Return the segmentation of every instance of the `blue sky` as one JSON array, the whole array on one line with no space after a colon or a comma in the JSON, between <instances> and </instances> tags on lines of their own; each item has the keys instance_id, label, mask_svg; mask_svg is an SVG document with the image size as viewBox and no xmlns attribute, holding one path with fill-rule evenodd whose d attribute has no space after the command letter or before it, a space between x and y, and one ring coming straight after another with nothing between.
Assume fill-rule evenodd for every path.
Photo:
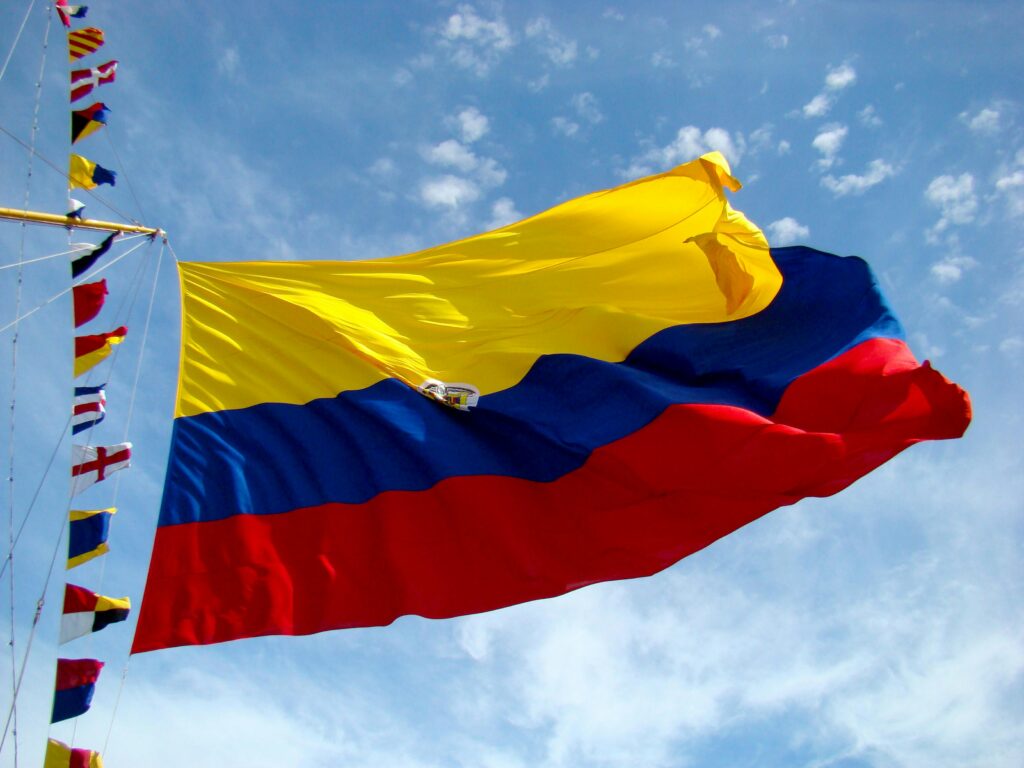
<instances>
[{"instance_id":1,"label":"blue sky","mask_svg":"<svg viewBox=\"0 0 1024 768\"><path fill-rule=\"evenodd\" d=\"M798 243L869 259L918 354L971 391L977 415L964 440L916 446L840 495L781 509L653 578L591 587L561 598L447 622L405 617L389 627L149 653L132 660L120 688L132 627L117 626L62 651L108 661L91 712L50 735L105 750L108 766L349 766L513 768L739 766L1019 766L1024 758L1024 647L1022 635L1022 369L1024 365L1024 82L1024 9L1011 2L513 3L398 2L270 4L95 2L86 21L107 31L106 54L121 61L117 81L96 94L112 108L110 128L75 147L122 176L101 197L119 211L168 231L175 254L185 260L355 259L405 252L503 224L568 199L720 149L745 187L731 199L779 245ZM109 379L110 414L98 439L135 441L136 463L116 484L118 512L110 556L72 572L72 579L111 595L141 597L170 431L178 337L178 298L170 252L163 253L147 344L140 343L160 245L141 248L107 271L112 293L100 322L132 327ZM70 312L65 296L18 327L14 484L5 484L3 516L22 520L54 449L69 407ZM14 626L19 658L65 508L66 438L15 553ZM19 704L19 763L38 764L46 734L62 578L52 579ZM0 86L0 125L22 139L30 133L47 9L37 3ZM66 63L55 19L40 90L38 152L61 167L67 156ZM0 222L3 265L68 249L66 233L28 229ZM26 266L20 306L26 312L68 286L62 257ZM26 151L0 134L0 206L22 207L26 182ZM32 170L30 208L64 211L62 178L37 157ZM10 441L12 330L2 336L3 443ZM29 2L0 7L0 45L6 57ZM0 270L4 324L13 319L17 270ZM99 201L82 195L92 218L121 219ZM3 577L1 622L10 636L10 582ZM81 501L110 504L113 480ZM136 369L140 380L130 426L125 423ZM14 765L10 743L0 765Z\"/></svg>"}]
</instances>

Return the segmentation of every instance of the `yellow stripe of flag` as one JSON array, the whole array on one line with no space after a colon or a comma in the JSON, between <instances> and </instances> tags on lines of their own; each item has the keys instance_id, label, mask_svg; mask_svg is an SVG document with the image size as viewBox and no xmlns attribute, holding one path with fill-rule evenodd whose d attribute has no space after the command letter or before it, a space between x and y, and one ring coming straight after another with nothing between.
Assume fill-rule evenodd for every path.
<instances>
[{"instance_id":1,"label":"yellow stripe of flag","mask_svg":"<svg viewBox=\"0 0 1024 768\"><path fill-rule=\"evenodd\" d=\"M417 388L429 379L472 384L484 395L516 385L542 354L568 353L619 362L649 336L673 325L734 320L759 312L774 298L782 282L762 232L728 204L723 188L739 189L723 156L716 152L664 173L575 199L522 221L485 234L400 257L354 262L231 262L179 264L184 322L177 416L270 402L301 403L395 378Z\"/></svg>"}]
</instances>

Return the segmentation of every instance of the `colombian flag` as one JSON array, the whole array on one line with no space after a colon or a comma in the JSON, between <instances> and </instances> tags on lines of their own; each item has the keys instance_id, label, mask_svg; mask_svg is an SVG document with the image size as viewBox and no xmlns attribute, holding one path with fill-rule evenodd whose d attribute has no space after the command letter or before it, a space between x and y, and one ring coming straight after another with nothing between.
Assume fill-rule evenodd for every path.
<instances>
[{"instance_id":1,"label":"colombian flag","mask_svg":"<svg viewBox=\"0 0 1024 768\"><path fill-rule=\"evenodd\" d=\"M304 634L345 627L385 625L400 616L451 617L553 596L594 583L653 574L781 505L837 492L915 442L961 436L971 418L968 395L912 354L866 263L801 247L770 249L761 231L730 205L724 191L740 188L720 153L712 153L670 171L574 200L498 230L410 255L363 262L182 263L183 339L176 418L158 529L133 652L271 634Z\"/></svg>"}]
</instances>

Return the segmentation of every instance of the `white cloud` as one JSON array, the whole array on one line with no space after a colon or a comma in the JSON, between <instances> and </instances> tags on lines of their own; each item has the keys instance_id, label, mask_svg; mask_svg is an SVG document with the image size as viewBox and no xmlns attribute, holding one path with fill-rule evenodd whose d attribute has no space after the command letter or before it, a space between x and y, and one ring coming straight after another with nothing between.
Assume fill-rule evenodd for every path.
<instances>
[{"instance_id":1,"label":"white cloud","mask_svg":"<svg viewBox=\"0 0 1024 768\"><path fill-rule=\"evenodd\" d=\"M749 134L747 144L752 154L773 146L773 126L770 124L764 124Z\"/></svg>"},{"instance_id":2,"label":"white cloud","mask_svg":"<svg viewBox=\"0 0 1024 768\"><path fill-rule=\"evenodd\" d=\"M960 113L960 118L968 127L973 132L982 135L992 135L996 133L1000 130L1000 112L997 108L985 107L973 116L966 112Z\"/></svg>"},{"instance_id":3,"label":"white cloud","mask_svg":"<svg viewBox=\"0 0 1024 768\"><path fill-rule=\"evenodd\" d=\"M376 160L368 169L371 174L378 177L385 178L391 177L395 175L397 171L397 167L393 159L387 157L383 157Z\"/></svg>"},{"instance_id":4,"label":"white cloud","mask_svg":"<svg viewBox=\"0 0 1024 768\"><path fill-rule=\"evenodd\" d=\"M229 47L223 51L217 63L217 68L219 73L233 80L238 78L240 67L240 56L237 48L233 47Z\"/></svg>"},{"instance_id":5,"label":"white cloud","mask_svg":"<svg viewBox=\"0 0 1024 768\"><path fill-rule=\"evenodd\" d=\"M607 7L601 17L618 22L621 22L625 20L625 15L615 8L613 7Z\"/></svg>"},{"instance_id":6,"label":"white cloud","mask_svg":"<svg viewBox=\"0 0 1024 768\"><path fill-rule=\"evenodd\" d=\"M478 159L474 153L456 140L450 139L423 150L423 157L432 164L455 168L463 172L473 171L478 166Z\"/></svg>"},{"instance_id":7,"label":"white cloud","mask_svg":"<svg viewBox=\"0 0 1024 768\"><path fill-rule=\"evenodd\" d=\"M877 127L882 125L883 123L882 119L878 116L874 106L869 104L862 109L858 114L858 117L863 125L871 127Z\"/></svg>"},{"instance_id":8,"label":"white cloud","mask_svg":"<svg viewBox=\"0 0 1024 768\"><path fill-rule=\"evenodd\" d=\"M570 103L580 117L588 122L595 124L602 122L604 119L604 115L601 111L596 97L591 92L583 92L573 96Z\"/></svg>"},{"instance_id":9,"label":"white cloud","mask_svg":"<svg viewBox=\"0 0 1024 768\"><path fill-rule=\"evenodd\" d=\"M448 174L443 176L425 179L421 182L419 193L421 202L428 207L456 209L476 200L480 197L480 189L475 183L467 179Z\"/></svg>"},{"instance_id":10,"label":"white cloud","mask_svg":"<svg viewBox=\"0 0 1024 768\"><path fill-rule=\"evenodd\" d=\"M822 177L822 185L831 191L837 197L849 195L859 195L888 178L896 174L896 169L891 165L880 159L875 159L869 163L867 171L862 175L849 174L836 178L830 175Z\"/></svg>"},{"instance_id":11,"label":"white cloud","mask_svg":"<svg viewBox=\"0 0 1024 768\"><path fill-rule=\"evenodd\" d=\"M538 78L528 81L527 84L528 89L533 93L538 93L546 89L550 83L550 73L545 73Z\"/></svg>"},{"instance_id":12,"label":"white cloud","mask_svg":"<svg viewBox=\"0 0 1024 768\"><path fill-rule=\"evenodd\" d=\"M551 120L555 133L568 137L573 137L577 135L580 128L579 124L563 116L557 116Z\"/></svg>"},{"instance_id":13,"label":"white cloud","mask_svg":"<svg viewBox=\"0 0 1024 768\"><path fill-rule=\"evenodd\" d=\"M1022 351L1024 351L1024 340L1019 336L1011 336L1002 340L999 345L999 349L1002 353L1013 357L1020 356Z\"/></svg>"},{"instance_id":14,"label":"white cloud","mask_svg":"<svg viewBox=\"0 0 1024 768\"><path fill-rule=\"evenodd\" d=\"M491 218L487 226L488 229L496 229L523 218L521 213L517 210L512 199L508 197L501 197L493 203L491 211Z\"/></svg>"},{"instance_id":15,"label":"white cloud","mask_svg":"<svg viewBox=\"0 0 1024 768\"><path fill-rule=\"evenodd\" d=\"M484 115L475 107L469 107L460 111L455 119L464 142L468 143L472 143L478 140L488 133L490 127L488 118Z\"/></svg>"},{"instance_id":16,"label":"white cloud","mask_svg":"<svg viewBox=\"0 0 1024 768\"><path fill-rule=\"evenodd\" d=\"M835 163L836 157L848 133L847 127L839 124L833 124L824 127L818 134L812 142L812 146L824 156L818 160L818 165L823 169L828 169Z\"/></svg>"},{"instance_id":17,"label":"white cloud","mask_svg":"<svg viewBox=\"0 0 1024 768\"><path fill-rule=\"evenodd\" d=\"M478 14L472 5L459 5L456 12L450 15L440 30L440 45L447 50L451 61L462 68L474 71L479 76L485 76L490 70L515 43L510 29L500 14L491 20Z\"/></svg>"},{"instance_id":18,"label":"white cloud","mask_svg":"<svg viewBox=\"0 0 1024 768\"><path fill-rule=\"evenodd\" d=\"M702 56L707 56L706 44L715 40L721 36L721 30L716 26L712 24L705 24L701 30L701 34L690 38L684 42L684 47L689 51Z\"/></svg>"},{"instance_id":19,"label":"white cloud","mask_svg":"<svg viewBox=\"0 0 1024 768\"><path fill-rule=\"evenodd\" d=\"M534 40L540 49L551 62L558 66L568 66L574 63L578 56L578 46L575 40L569 39L556 30L548 18L543 16L533 20L526 25L525 32L527 37Z\"/></svg>"},{"instance_id":20,"label":"white cloud","mask_svg":"<svg viewBox=\"0 0 1024 768\"><path fill-rule=\"evenodd\" d=\"M803 115L808 118L823 117L831 108L833 101L831 97L825 94L818 94L809 102L802 107Z\"/></svg>"},{"instance_id":21,"label":"white cloud","mask_svg":"<svg viewBox=\"0 0 1024 768\"><path fill-rule=\"evenodd\" d=\"M791 147L790 142L785 140L781 140L778 145L777 149L778 155L783 155L787 154L791 151Z\"/></svg>"},{"instance_id":22,"label":"white cloud","mask_svg":"<svg viewBox=\"0 0 1024 768\"><path fill-rule=\"evenodd\" d=\"M657 68L666 69L675 67L676 63L669 52L665 49L661 49L651 54L650 60L653 67Z\"/></svg>"},{"instance_id":23,"label":"white cloud","mask_svg":"<svg viewBox=\"0 0 1024 768\"><path fill-rule=\"evenodd\" d=\"M1018 170L1011 174L1000 178L995 182L996 189L1003 192L1024 186L1024 171Z\"/></svg>"},{"instance_id":24,"label":"white cloud","mask_svg":"<svg viewBox=\"0 0 1024 768\"><path fill-rule=\"evenodd\" d=\"M768 226L770 237L770 244L777 246L782 246L789 245L802 240L806 240L810 236L810 231L808 227L800 223L791 217L784 217L784 218L771 222Z\"/></svg>"},{"instance_id":25,"label":"white cloud","mask_svg":"<svg viewBox=\"0 0 1024 768\"><path fill-rule=\"evenodd\" d=\"M829 71L826 76L825 83L827 89L834 91L845 89L856 82L856 72L854 68L848 64L844 64Z\"/></svg>"},{"instance_id":26,"label":"white cloud","mask_svg":"<svg viewBox=\"0 0 1024 768\"><path fill-rule=\"evenodd\" d=\"M596 98L591 92L576 93L570 100L570 105L580 119L593 125L601 122L605 119ZM581 128L580 122L564 116L557 116L551 120L555 133L568 137L578 136Z\"/></svg>"},{"instance_id":27,"label":"white cloud","mask_svg":"<svg viewBox=\"0 0 1024 768\"><path fill-rule=\"evenodd\" d=\"M856 80L856 73L853 67L848 64L844 64L827 71L824 90L811 99L808 103L803 106L801 110L805 118L815 118L822 117L828 113L834 104L836 99L835 94L853 84Z\"/></svg>"},{"instance_id":28,"label":"white cloud","mask_svg":"<svg viewBox=\"0 0 1024 768\"><path fill-rule=\"evenodd\" d=\"M634 178L661 171L690 160L712 150L720 151L733 166L738 164L746 148L746 142L742 134L738 133L732 135L724 129L715 127L702 132L695 126L690 125L679 129L674 140L664 147L652 147L633 159L628 167L620 172L620 176L627 178Z\"/></svg>"},{"instance_id":29,"label":"white cloud","mask_svg":"<svg viewBox=\"0 0 1024 768\"><path fill-rule=\"evenodd\" d=\"M787 47L789 43L789 37L784 34L777 34L773 35L769 35L765 40L766 44L773 49L783 49Z\"/></svg>"},{"instance_id":30,"label":"white cloud","mask_svg":"<svg viewBox=\"0 0 1024 768\"><path fill-rule=\"evenodd\" d=\"M503 185L507 177L507 173L503 167L493 158L486 157L480 159L476 169L476 176L480 183L486 187L495 187Z\"/></svg>"},{"instance_id":31,"label":"white cloud","mask_svg":"<svg viewBox=\"0 0 1024 768\"><path fill-rule=\"evenodd\" d=\"M978 202L974 187L974 177L969 173L964 173L957 177L946 175L938 176L931 181L925 191L925 199L932 205L940 209L941 218L931 231L935 233L942 232L951 225L963 225L973 221L978 209Z\"/></svg>"},{"instance_id":32,"label":"white cloud","mask_svg":"<svg viewBox=\"0 0 1024 768\"><path fill-rule=\"evenodd\" d=\"M996 193L1005 199L1009 215L1016 218L1024 216L1024 170L1018 169L997 179L995 183Z\"/></svg>"},{"instance_id":33,"label":"white cloud","mask_svg":"<svg viewBox=\"0 0 1024 768\"><path fill-rule=\"evenodd\" d=\"M969 256L955 255L950 255L935 263L931 266L930 271L933 277L941 283L946 284L950 284L959 281L965 271L977 266L977 261Z\"/></svg>"}]
</instances>

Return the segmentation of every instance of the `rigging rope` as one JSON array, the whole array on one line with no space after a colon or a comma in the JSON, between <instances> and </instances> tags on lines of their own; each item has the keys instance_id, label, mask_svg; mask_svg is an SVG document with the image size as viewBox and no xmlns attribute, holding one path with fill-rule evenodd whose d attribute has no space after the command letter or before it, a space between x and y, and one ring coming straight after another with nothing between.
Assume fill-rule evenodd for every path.
<instances>
[{"instance_id":1,"label":"rigging rope","mask_svg":"<svg viewBox=\"0 0 1024 768\"><path fill-rule=\"evenodd\" d=\"M43 302L6 325L0 327L0 334L73 290L73 288L87 281L84 279L48 298ZM124 253L106 263L101 267L91 271L88 280L90 280L105 270L111 267L119 261L147 243L143 242L137 244ZM136 237L147 237L147 241L149 236L137 235ZM76 251L67 251L63 253L72 253ZM55 254L58 256L64 254Z\"/></svg>"},{"instance_id":2,"label":"rigging rope","mask_svg":"<svg viewBox=\"0 0 1024 768\"><path fill-rule=\"evenodd\" d=\"M34 149L30 148L28 144L18 137L4 126L0 123L0 132L6 135L23 147L31 151L33 155L37 157L59 175L66 181L70 182L71 180L67 172L59 167L45 156ZM137 220L121 211L111 203L93 190L80 189L86 194L118 216L134 224L140 224Z\"/></svg>"},{"instance_id":3,"label":"rigging rope","mask_svg":"<svg viewBox=\"0 0 1024 768\"><path fill-rule=\"evenodd\" d=\"M5 562L9 564L9 574L10 632L9 643L11 658L11 683L12 689L11 712L8 722L13 718L13 763L17 768L19 756L18 737L17 694L24 671L24 664L19 675L17 671L15 580L14 549L15 433L17 394L17 371L19 330L16 323L11 346L11 386L8 445L8 555ZM24 207L28 210L31 193L36 139L38 132L42 87L45 71L49 36L52 19L52 7L49 7L44 32L39 72L36 81L25 186ZM16 280L15 317L20 313L24 271L19 267ZM18 259L20 264L24 259L26 227L22 225ZM30 631L26 654L31 646L32 631ZM0 76L6 72L9 57ZM3 747L3 740L0 740L0 754ZM29 17L27 12L22 28Z\"/></svg>"},{"instance_id":4,"label":"rigging rope","mask_svg":"<svg viewBox=\"0 0 1024 768\"><path fill-rule=\"evenodd\" d=\"M35 0L31 0L24 17L3 65L0 69L0 81L2 81L21 36L26 26L27 22L35 4Z\"/></svg>"},{"instance_id":5,"label":"rigging rope","mask_svg":"<svg viewBox=\"0 0 1024 768\"><path fill-rule=\"evenodd\" d=\"M44 261L48 261L58 257L83 252L96 247L91 245L82 243L84 244L72 244L70 249L56 253L17 262L12 264L0 265L0 270L5 270L15 268L19 268L25 265Z\"/></svg>"},{"instance_id":6,"label":"rigging rope","mask_svg":"<svg viewBox=\"0 0 1024 768\"><path fill-rule=\"evenodd\" d=\"M132 420L144 354L146 350L153 308L155 304L156 292L165 249L161 247L158 257L152 283L141 345L130 396L122 442L127 441ZM103 754L107 753L109 744L123 690L126 682L131 656L129 655L123 667L114 706L111 713L110 721L102 749ZM116 500L121 477L119 473L115 478L115 486L114 495Z\"/></svg>"},{"instance_id":7,"label":"rigging rope","mask_svg":"<svg viewBox=\"0 0 1024 768\"><path fill-rule=\"evenodd\" d=\"M0 741L0 755L2 753L11 724L31 650L49 586L54 573L61 545L65 539L69 518L68 513L73 502L73 483L71 485L60 528L56 537L56 542L40 595L36 603L36 609L29 632L27 643L21 662L14 691L14 695ZM127 308L127 314L131 315L141 284L138 271L132 282L135 286ZM111 357L110 372L116 367L119 350L115 349ZM118 486L115 482L113 506L116 506ZM156 276L154 277L153 295L150 300L152 305L155 295ZM125 302L120 306L116 317L123 318L121 311L124 307ZM146 329L148 329L151 306L147 313ZM134 387L131 398L134 399Z\"/></svg>"}]
</instances>

